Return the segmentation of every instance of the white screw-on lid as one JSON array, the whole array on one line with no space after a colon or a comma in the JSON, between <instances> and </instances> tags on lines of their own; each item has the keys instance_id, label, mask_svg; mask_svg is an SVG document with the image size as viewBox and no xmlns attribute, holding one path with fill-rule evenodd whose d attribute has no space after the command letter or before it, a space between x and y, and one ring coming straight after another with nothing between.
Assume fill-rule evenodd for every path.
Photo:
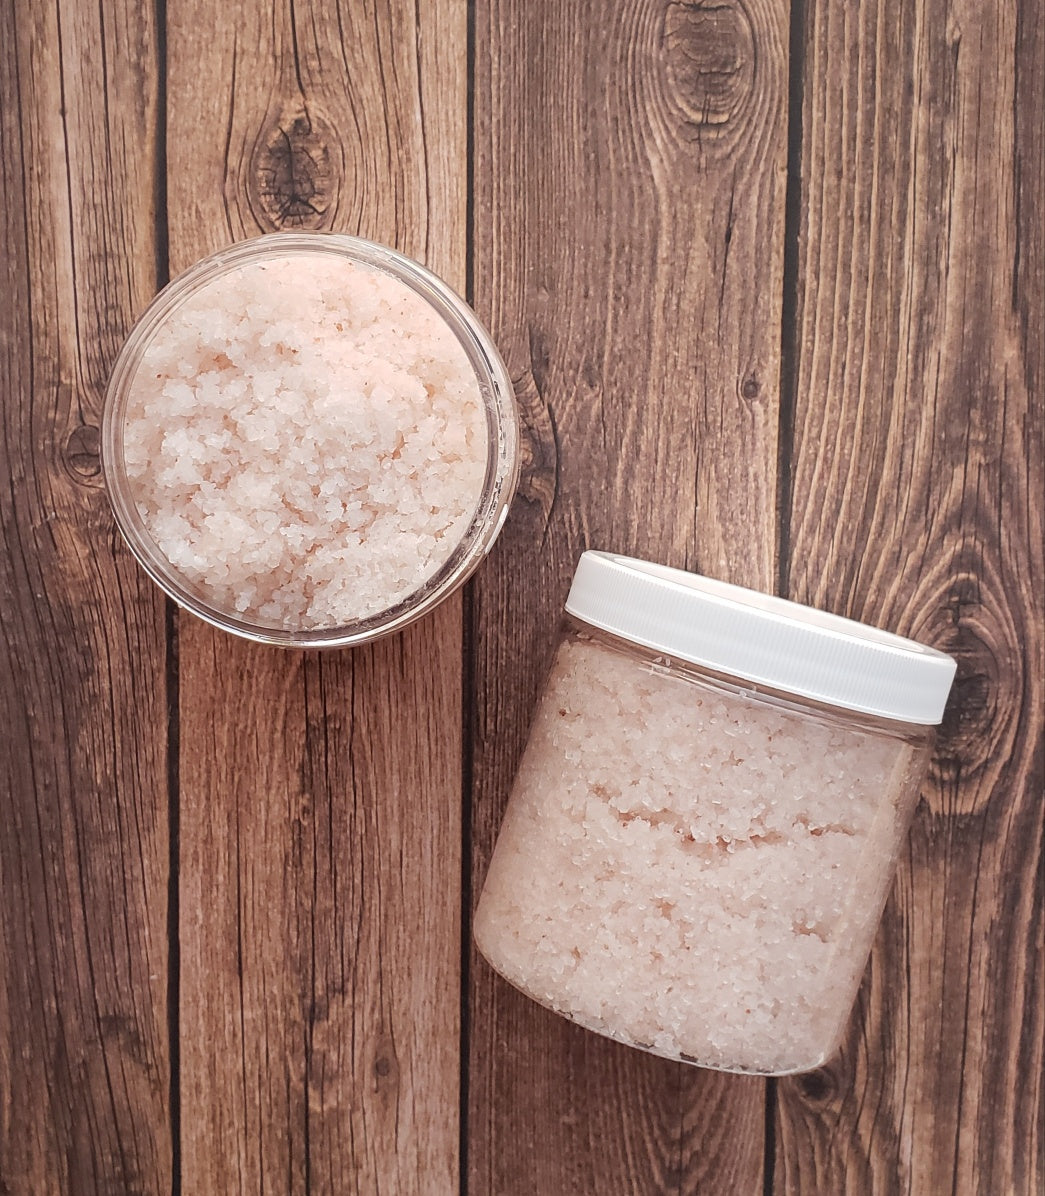
<instances>
[{"instance_id":1,"label":"white screw-on lid","mask_svg":"<svg viewBox=\"0 0 1045 1196\"><path fill-rule=\"evenodd\" d=\"M565 609L579 620L635 643L673 657L775 689L855 711L921 725L939 724L956 670L955 659L909 639L812 608L691 573L609 553L589 551L581 556Z\"/></svg>"}]
</instances>

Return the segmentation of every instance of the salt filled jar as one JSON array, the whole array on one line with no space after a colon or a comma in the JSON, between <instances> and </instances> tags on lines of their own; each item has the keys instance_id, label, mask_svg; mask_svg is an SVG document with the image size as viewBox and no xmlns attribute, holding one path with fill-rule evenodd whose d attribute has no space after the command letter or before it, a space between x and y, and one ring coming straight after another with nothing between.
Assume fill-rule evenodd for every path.
<instances>
[{"instance_id":1,"label":"salt filled jar","mask_svg":"<svg viewBox=\"0 0 1045 1196\"><path fill-rule=\"evenodd\" d=\"M583 554L567 602L564 629L514 786L474 920L477 948L502 976L538 1002L601 1034L666 1057L726 1071L778 1075L814 1069L837 1051L867 960L956 668L952 658L910 640L803 606L670 568L605 553Z\"/></svg>"},{"instance_id":2,"label":"salt filled jar","mask_svg":"<svg viewBox=\"0 0 1045 1196\"><path fill-rule=\"evenodd\" d=\"M215 625L252 640L301 647L356 644L398 630L427 612L461 585L490 549L502 525L519 476L518 418L511 381L491 339L465 303L427 269L387 247L347 235L280 233L242 242L199 262L160 293L136 325L117 358L107 395L101 433L105 482L119 529L145 570L177 603Z\"/></svg>"}]
</instances>

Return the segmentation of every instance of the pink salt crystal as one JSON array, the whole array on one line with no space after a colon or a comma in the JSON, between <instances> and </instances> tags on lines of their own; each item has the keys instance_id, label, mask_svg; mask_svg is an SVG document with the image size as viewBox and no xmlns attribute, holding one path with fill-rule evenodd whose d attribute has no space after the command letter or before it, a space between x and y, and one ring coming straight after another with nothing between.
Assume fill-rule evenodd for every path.
<instances>
[{"instance_id":1,"label":"pink salt crystal","mask_svg":"<svg viewBox=\"0 0 1045 1196\"><path fill-rule=\"evenodd\" d=\"M476 374L452 330L426 301L397 278L338 256L292 253L240 266L212 279L181 302L149 342L130 389L124 432L124 462L137 509L158 549L213 606L268 626L299 629L336 628L381 613L405 600L440 571L466 535L481 497L488 457L488 427Z\"/></svg>"}]
</instances>

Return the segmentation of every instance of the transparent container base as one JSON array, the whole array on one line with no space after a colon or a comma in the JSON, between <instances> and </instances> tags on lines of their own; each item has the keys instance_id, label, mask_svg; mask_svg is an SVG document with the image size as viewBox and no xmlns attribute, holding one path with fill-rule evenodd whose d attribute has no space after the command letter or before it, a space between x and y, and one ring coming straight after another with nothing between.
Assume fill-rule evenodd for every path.
<instances>
[{"instance_id":1,"label":"transparent container base","mask_svg":"<svg viewBox=\"0 0 1045 1196\"><path fill-rule=\"evenodd\" d=\"M611 1030L604 1025L576 1015L555 1005L552 1001L533 992L524 985L504 975L496 965L487 960L491 967L507 983L535 1003L584 1029L624 1046L674 1062L678 1062L703 1069L738 1075L757 1076L765 1078L783 1077L808 1073L826 1065L838 1054L844 1037L845 1025L831 1044L813 1061L782 1068L763 1068L751 1065L729 1065L721 1062L702 1059L684 1052L658 1048L653 1044L634 1041L625 1034Z\"/></svg>"}]
</instances>

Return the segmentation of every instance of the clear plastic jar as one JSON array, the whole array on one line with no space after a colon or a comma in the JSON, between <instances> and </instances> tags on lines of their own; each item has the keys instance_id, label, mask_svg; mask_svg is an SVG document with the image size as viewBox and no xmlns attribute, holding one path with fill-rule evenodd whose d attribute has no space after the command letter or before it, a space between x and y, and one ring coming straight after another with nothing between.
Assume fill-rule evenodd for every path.
<instances>
[{"instance_id":1,"label":"clear plastic jar","mask_svg":"<svg viewBox=\"0 0 1045 1196\"><path fill-rule=\"evenodd\" d=\"M476 914L474 935L480 951L499 973L533 999L597 1032L663 1056L721 1070L776 1075L815 1069L837 1050L868 957L954 673L953 659L920 645L847 620L682 572L602 553L585 553L577 570L560 641L516 780Z\"/></svg>"},{"instance_id":2,"label":"clear plastic jar","mask_svg":"<svg viewBox=\"0 0 1045 1196\"><path fill-rule=\"evenodd\" d=\"M519 467L518 415L509 376L488 334L464 302L428 270L389 248L342 234L277 234L239 243L198 263L161 291L133 329L114 366L103 416L102 455L106 485L119 529L145 570L177 603L215 626L256 641L303 647L354 645L398 630L426 613L464 583L496 540L515 489Z\"/></svg>"}]
</instances>

